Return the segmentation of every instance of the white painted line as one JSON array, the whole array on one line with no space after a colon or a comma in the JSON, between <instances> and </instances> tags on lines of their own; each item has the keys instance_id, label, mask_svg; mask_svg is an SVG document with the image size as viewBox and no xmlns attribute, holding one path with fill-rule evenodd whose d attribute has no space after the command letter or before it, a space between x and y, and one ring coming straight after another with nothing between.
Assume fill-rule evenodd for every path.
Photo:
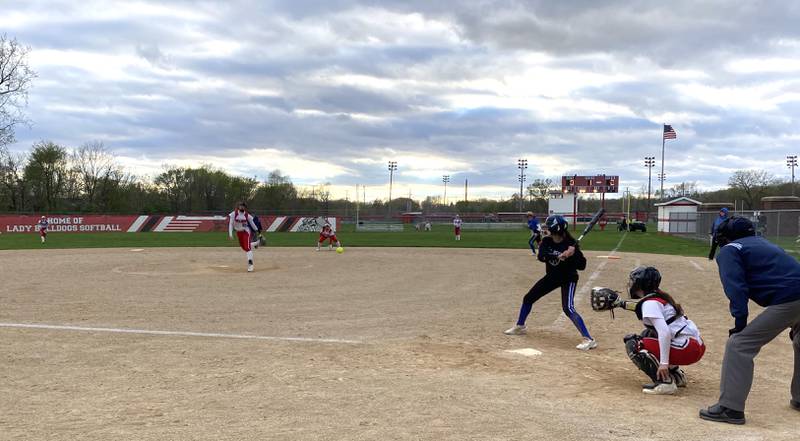
<instances>
[{"instance_id":1,"label":"white painted line","mask_svg":"<svg viewBox=\"0 0 800 441\"><path fill-rule=\"evenodd\" d=\"M164 228L169 225L173 218L172 216L165 216L160 222L153 230L155 232L163 232Z\"/></svg>"},{"instance_id":2,"label":"white painted line","mask_svg":"<svg viewBox=\"0 0 800 441\"><path fill-rule=\"evenodd\" d=\"M582 295L589 292L592 283L600 274L608 262L610 260L606 259L601 262L575 294L573 301L577 304ZM615 255L629 232L626 231L609 254L609 256ZM567 317L562 311L553 323L553 327L561 325L566 321Z\"/></svg>"},{"instance_id":3,"label":"white painted line","mask_svg":"<svg viewBox=\"0 0 800 441\"><path fill-rule=\"evenodd\" d=\"M132 232L138 232L144 223L149 217L150 216L144 215L138 217L127 231L127 232L131 233Z\"/></svg>"},{"instance_id":4,"label":"white painted line","mask_svg":"<svg viewBox=\"0 0 800 441\"><path fill-rule=\"evenodd\" d=\"M509 350L504 351L510 353L530 357L542 355L542 352L533 348L521 348L523 349Z\"/></svg>"},{"instance_id":5,"label":"white painted line","mask_svg":"<svg viewBox=\"0 0 800 441\"><path fill-rule=\"evenodd\" d=\"M699 271L705 271L703 267L701 267L698 263L693 260L690 260L690 263Z\"/></svg>"},{"instance_id":6,"label":"white painted line","mask_svg":"<svg viewBox=\"0 0 800 441\"><path fill-rule=\"evenodd\" d=\"M277 231L279 227L283 224L287 217L283 216L281 217L277 217L267 229L267 232L273 232Z\"/></svg>"},{"instance_id":7,"label":"white painted line","mask_svg":"<svg viewBox=\"0 0 800 441\"><path fill-rule=\"evenodd\" d=\"M129 251L134 252L140 252L145 250L143 249L139 248L141 249L132 249Z\"/></svg>"},{"instance_id":8,"label":"white painted line","mask_svg":"<svg viewBox=\"0 0 800 441\"><path fill-rule=\"evenodd\" d=\"M184 331L171 331L117 328L85 327L62 325L39 324L23 323L0 323L0 328L13 328L54 330L94 332L116 333L165 336L196 337L234 339L242 339L276 341L300 342L321 343L354 344L360 344L364 341L341 339L313 338L301 337L286 337L266 336L239 334L211 333Z\"/></svg>"}]
</instances>

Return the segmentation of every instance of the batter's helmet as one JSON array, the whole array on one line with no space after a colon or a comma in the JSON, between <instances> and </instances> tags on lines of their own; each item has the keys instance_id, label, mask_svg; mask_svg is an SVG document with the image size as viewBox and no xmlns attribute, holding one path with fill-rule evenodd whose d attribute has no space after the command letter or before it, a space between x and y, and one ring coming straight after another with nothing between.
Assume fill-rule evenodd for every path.
<instances>
[{"instance_id":1,"label":"batter's helmet","mask_svg":"<svg viewBox=\"0 0 800 441\"><path fill-rule=\"evenodd\" d=\"M566 220L562 216L558 215L552 215L547 218L545 222L545 226L550 234L556 233L560 234L566 232L568 224Z\"/></svg>"}]
</instances>

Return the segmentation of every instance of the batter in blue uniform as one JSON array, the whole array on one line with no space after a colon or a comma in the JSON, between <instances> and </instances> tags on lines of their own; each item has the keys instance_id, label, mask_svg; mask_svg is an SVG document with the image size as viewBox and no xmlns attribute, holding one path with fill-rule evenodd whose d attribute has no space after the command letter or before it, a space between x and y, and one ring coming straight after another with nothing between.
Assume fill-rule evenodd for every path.
<instances>
[{"instance_id":1,"label":"batter in blue uniform","mask_svg":"<svg viewBox=\"0 0 800 441\"><path fill-rule=\"evenodd\" d=\"M586 327L582 318L574 308L574 299L577 283L579 278L578 271L586 268L587 262L577 243L568 232L566 220L562 216L554 215L548 217L545 222L546 236L542 239L538 252L538 259L546 264L546 273L544 277L537 281L524 297L516 325L504 332L508 335L522 335L528 331L525 323L534 303L547 294L558 288L561 289L562 310L571 321L585 339L576 348L582 350L589 350L597 347L597 343L593 340Z\"/></svg>"}]
</instances>

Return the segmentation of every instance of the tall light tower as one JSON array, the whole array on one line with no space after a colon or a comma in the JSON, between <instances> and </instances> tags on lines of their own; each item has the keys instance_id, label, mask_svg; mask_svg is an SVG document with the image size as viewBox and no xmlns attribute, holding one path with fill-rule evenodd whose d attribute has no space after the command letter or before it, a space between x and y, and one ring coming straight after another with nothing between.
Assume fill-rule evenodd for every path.
<instances>
[{"instance_id":1,"label":"tall light tower","mask_svg":"<svg viewBox=\"0 0 800 441\"><path fill-rule=\"evenodd\" d=\"M658 175L658 179L661 183L661 191L660 198L663 199L665 198L663 187L665 179L666 179L666 175L665 173L661 173Z\"/></svg>"},{"instance_id":2,"label":"tall light tower","mask_svg":"<svg viewBox=\"0 0 800 441\"><path fill-rule=\"evenodd\" d=\"M798 165L798 159L797 155L787 155L787 167L791 168L792 173L791 177L792 191L792 196L796 195L795 194L795 169Z\"/></svg>"},{"instance_id":3,"label":"tall light tower","mask_svg":"<svg viewBox=\"0 0 800 441\"><path fill-rule=\"evenodd\" d=\"M520 170L519 181L520 185L519 198L519 211L522 212L523 210L523 203L524 199L523 192L523 185L526 179L524 170L528 167L528 159L518 159L518 169Z\"/></svg>"},{"instance_id":4,"label":"tall light tower","mask_svg":"<svg viewBox=\"0 0 800 441\"><path fill-rule=\"evenodd\" d=\"M443 175L442 180L444 184L444 195L443 200L445 207L447 204L447 185L450 181L450 176L448 175Z\"/></svg>"},{"instance_id":5,"label":"tall light tower","mask_svg":"<svg viewBox=\"0 0 800 441\"><path fill-rule=\"evenodd\" d=\"M391 215L392 190L393 184L393 174L397 169L397 161L388 161L388 170L390 171L389 192L389 197L387 207L387 217Z\"/></svg>"},{"instance_id":6,"label":"tall light tower","mask_svg":"<svg viewBox=\"0 0 800 441\"><path fill-rule=\"evenodd\" d=\"M648 193L647 210L648 222L649 220L649 213L651 205L651 183L652 169L655 165L655 157L650 156L645 158L645 165L648 169Z\"/></svg>"}]
</instances>

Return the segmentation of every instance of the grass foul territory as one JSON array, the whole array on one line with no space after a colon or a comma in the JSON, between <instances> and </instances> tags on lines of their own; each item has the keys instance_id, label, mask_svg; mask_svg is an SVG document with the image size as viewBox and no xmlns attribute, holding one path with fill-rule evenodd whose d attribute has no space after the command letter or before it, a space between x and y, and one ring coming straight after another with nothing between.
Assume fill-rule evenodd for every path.
<instances>
[{"instance_id":1,"label":"grass foul territory","mask_svg":"<svg viewBox=\"0 0 800 441\"><path fill-rule=\"evenodd\" d=\"M226 232L213 233L88 233L66 234L50 233L45 244L41 244L37 234L0 234L0 250L26 249L101 248L198 247L237 247L236 240L228 240ZM461 241L455 241L451 226L435 225L431 232L418 232L409 226L402 232L355 232L353 225L343 225L337 233L344 247L427 247L527 249L529 234L527 230L509 231L463 231ZM692 256L706 256L709 247L703 242L650 232L631 232L617 251ZM613 229L595 229L591 234L586 236L581 244L583 250L610 251L617 245L622 234ZM319 236L315 233L268 233L266 246L295 247L314 247Z\"/></svg>"}]
</instances>

